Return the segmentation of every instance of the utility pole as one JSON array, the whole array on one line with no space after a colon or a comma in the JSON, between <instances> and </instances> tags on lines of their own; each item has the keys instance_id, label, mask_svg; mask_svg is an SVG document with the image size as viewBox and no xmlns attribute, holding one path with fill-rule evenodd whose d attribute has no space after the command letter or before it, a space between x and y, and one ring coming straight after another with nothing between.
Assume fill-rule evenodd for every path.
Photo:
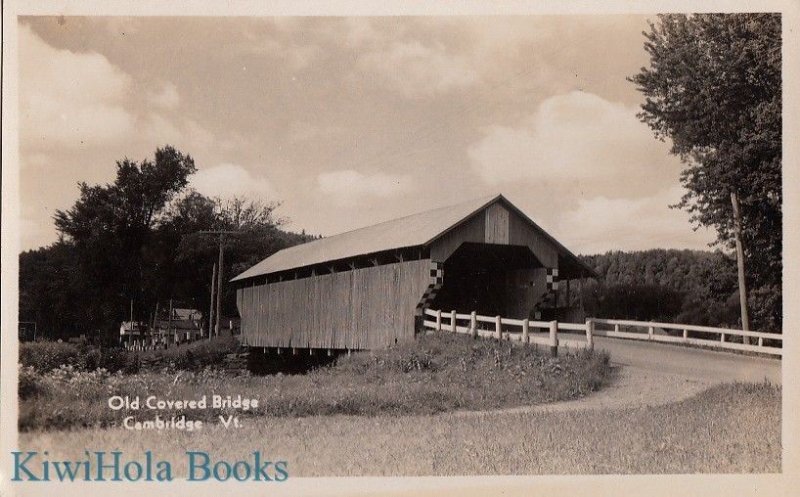
<instances>
[{"instance_id":1,"label":"utility pole","mask_svg":"<svg viewBox=\"0 0 800 497\"><path fill-rule=\"evenodd\" d=\"M229 230L206 230L204 231L200 231L201 234L209 234L218 235L219 239L219 248L217 272L216 299L216 314L214 324L215 335L218 335L220 330L221 307L221 303L223 280L223 259L224 235L230 235L237 234L239 231ZM212 306L214 305L213 300L213 284L212 287Z\"/></svg>"},{"instance_id":2,"label":"utility pole","mask_svg":"<svg viewBox=\"0 0 800 497\"><path fill-rule=\"evenodd\" d=\"M223 278L223 234L219 233L219 238L218 273L217 271L218 280L217 289L216 312L215 331L215 335L219 335L220 331L221 307L222 286Z\"/></svg>"},{"instance_id":3,"label":"utility pole","mask_svg":"<svg viewBox=\"0 0 800 497\"><path fill-rule=\"evenodd\" d=\"M210 300L209 315L208 322L208 336L209 340L212 337L214 313L215 301L214 302L215 294L216 277L217 267L215 262L212 271L211 287Z\"/></svg>"},{"instance_id":4,"label":"utility pole","mask_svg":"<svg viewBox=\"0 0 800 497\"><path fill-rule=\"evenodd\" d=\"M743 330L747 332L750 328L750 324L747 303L747 293L745 277L744 259L742 239L742 233L741 218L737 193L733 190L730 194L733 209L735 241L737 256L738 280L742 326ZM749 337L744 336L743 339L743 344L749 344Z\"/></svg>"},{"instance_id":5,"label":"utility pole","mask_svg":"<svg viewBox=\"0 0 800 497\"><path fill-rule=\"evenodd\" d=\"M158 318L159 307L159 303L157 300L155 307L155 311L153 316L152 331L151 336L150 338L154 337L158 338L160 334L156 332L156 325Z\"/></svg>"},{"instance_id":6,"label":"utility pole","mask_svg":"<svg viewBox=\"0 0 800 497\"><path fill-rule=\"evenodd\" d=\"M173 306L173 299L169 299L169 307L168 328L168 335L172 336L172 329L171 324L172 326Z\"/></svg>"}]
</instances>

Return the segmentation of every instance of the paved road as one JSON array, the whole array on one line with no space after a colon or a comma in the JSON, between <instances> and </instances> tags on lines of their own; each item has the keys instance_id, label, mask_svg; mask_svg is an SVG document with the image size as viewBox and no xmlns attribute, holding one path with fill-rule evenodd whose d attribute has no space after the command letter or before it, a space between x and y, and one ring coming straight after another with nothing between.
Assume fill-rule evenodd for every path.
<instances>
[{"instance_id":1,"label":"paved road","mask_svg":"<svg viewBox=\"0 0 800 497\"><path fill-rule=\"evenodd\" d=\"M492 416L502 413L558 412L601 409L608 410L664 405L684 400L718 384L737 381L750 382L761 382L767 380L774 384L781 385L781 360L678 346L669 344L601 337L595 337L596 349L609 352L612 364L620 367L614 381L599 391L583 398L533 406L525 406L488 411L464 411L442 414L442 416Z\"/></svg>"},{"instance_id":2,"label":"paved road","mask_svg":"<svg viewBox=\"0 0 800 497\"><path fill-rule=\"evenodd\" d=\"M699 379L712 383L737 381L758 382L766 379L775 384L781 384L781 360L777 359L756 357L738 354L699 349L668 344L600 337L595 337L595 348L609 352L613 363L624 366Z\"/></svg>"}]
</instances>

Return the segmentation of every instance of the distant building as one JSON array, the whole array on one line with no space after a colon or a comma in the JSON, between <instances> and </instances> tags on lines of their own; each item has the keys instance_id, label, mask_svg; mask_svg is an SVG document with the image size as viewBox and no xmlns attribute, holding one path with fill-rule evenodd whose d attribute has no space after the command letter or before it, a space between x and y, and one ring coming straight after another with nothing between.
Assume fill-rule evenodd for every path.
<instances>
[{"instance_id":1,"label":"distant building","mask_svg":"<svg viewBox=\"0 0 800 497\"><path fill-rule=\"evenodd\" d=\"M120 326L120 343L125 346L131 346L142 342L146 334L147 328L145 323L134 321L123 321Z\"/></svg>"},{"instance_id":2,"label":"distant building","mask_svg":"<svg viewBox=\"0 0 800 497\"><path fill-rule=\"evenodd\" d=\"M142 350L156 348L165 348L169 346L196 341L203 337L203 330L204 326L203 315L199 310L188 308L173 308L171 315L168 310L154 322L152 327L142 322L125 321L120 324L120 343L129 348Z\"/></svg>"},{"instance_id":3,"label":"distant building","mask_svg":"<svg viewBox=\"0 0 800 497\"><path fill-rule=\"evenodd\" d=\"M424 308L518 318L555 316L558 309L558 288L560 279L568 293L569 281L596 277L596 273L504 197L499 195L408 216L281 250L233 279L237 289L237 304L241 318L241 337L244 345L267 348L350 349L374 349L415 338Z\"/></svg>"},{"instance_id":4,"label":"distant building","mask_svg":"<svg viewBox=\"0 0 800 497\"><path fill-rule=\"evenodd\" d=\"M163 316L155 321L152 339L155 345L167 346L195 341L199 339L203 336L203 315L199 310L188 308L173 308L171 316L168 311L166 317Z\"/></svg>"},{"instance_id":5,"label":"distant building","mask_svg":"<svg viewBox=\"0 0 800 497\"><path fill-rule=\"evenodd\" d=\"M173 308L173 320L199 322L203 319L203 314L199 310L195 309L187 308Z\"/></svg>"}]
</instances>

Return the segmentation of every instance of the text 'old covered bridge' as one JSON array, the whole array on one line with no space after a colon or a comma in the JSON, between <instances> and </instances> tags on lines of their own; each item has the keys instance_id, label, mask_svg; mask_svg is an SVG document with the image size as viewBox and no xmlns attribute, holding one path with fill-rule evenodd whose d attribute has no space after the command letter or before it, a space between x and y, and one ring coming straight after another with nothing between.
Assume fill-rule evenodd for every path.
<instances>
[{"instance_id":1,"label":"text 'old covered bridge'","mask_svg":"<svg viewBox=\"0 0 800 497\"><path fill-rule=\"evenodd\" d=\"M559 282L595 276L594 272L505 198L499 195L408 216L281 250L233 279L237 287L237 304L241 317L241 337L244 345L273 348L297 348L342 350L379 348L414 338L422 309L428 307L518 318L552 318L556 312L570 312L569 300L560 308L554 299Z\"/></svg>"}]
</instances>

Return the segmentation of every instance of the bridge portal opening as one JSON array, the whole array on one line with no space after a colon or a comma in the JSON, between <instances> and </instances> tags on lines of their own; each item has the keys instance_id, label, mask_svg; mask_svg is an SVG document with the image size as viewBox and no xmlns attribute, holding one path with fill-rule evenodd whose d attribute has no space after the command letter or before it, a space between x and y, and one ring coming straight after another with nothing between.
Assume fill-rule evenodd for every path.
<instances>
[{"instance_id":1,"label":"bridge portal opening","mask_svg":"<svg viewBox=\"0 0 800 497\"><path fill-rule=\"evenodd\" d=\"M443 264L444 273L443 284L432 304L432 308L446 311L455 310L460 313L468 313L474 311L481 315L521 318L534 317L533 312L544 300L548 292L546 285L546 270L527 246L475 243L468 242L461 245Z\"/></svg>"}]
</instances>

